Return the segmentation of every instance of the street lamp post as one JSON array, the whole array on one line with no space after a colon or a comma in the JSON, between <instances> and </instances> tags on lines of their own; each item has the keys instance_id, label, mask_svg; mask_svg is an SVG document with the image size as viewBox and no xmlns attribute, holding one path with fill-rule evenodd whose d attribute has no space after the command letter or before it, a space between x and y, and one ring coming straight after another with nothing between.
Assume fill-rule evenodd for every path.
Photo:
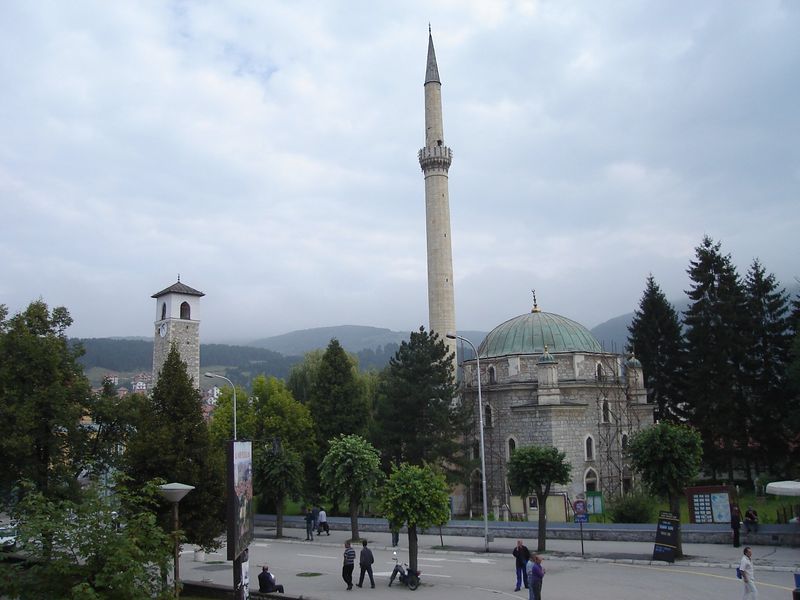
<instances>
[{"instance_id":1,"label":"street lamp post","mask_svg":"<svg viewBox=\"0 0 800 600\"><path fill-rule=\"evenodd\" d=\"M482 478L483 513L484 527L485 552L488 552L489 537L488 526L488 509L487 494L486 471L485 454L484 431L484 419L482 402L480 362L477 349L471 341L452 332L447 332L446 337L450 339L457 339L468 344L472 349L476 358L479 419L480 439L481 474Z\"/></svg>"},{"instance_id":2,"label":"street lamp post","mask_svg":"<svg viewBox=\"0 0 800 600\"><path fill-rule=\"evenodd\" d=\"M178 506L181 499L192 490L195 489L194 486L178 483L170 483L159 486L159 491L164 498L173 504L173 528L175 540L174 549L174 583L175 597L179 597L179 561L180 557L179 524L179 515Z\"/></svg>"},{"instance_id":3,"label":"street lamp post","mask_svg":"<svg viewBox=\"0 0 800 600\"><path fill-rule=\"evenodd\" d=\"M222 375L217 374L209 372L204 373L204 377L223 379L231 385L233 392L233 437L234 441L238 439L237 436L237 409L236 390L235 386L230 379Z\"/></svg>"}]
</instances>

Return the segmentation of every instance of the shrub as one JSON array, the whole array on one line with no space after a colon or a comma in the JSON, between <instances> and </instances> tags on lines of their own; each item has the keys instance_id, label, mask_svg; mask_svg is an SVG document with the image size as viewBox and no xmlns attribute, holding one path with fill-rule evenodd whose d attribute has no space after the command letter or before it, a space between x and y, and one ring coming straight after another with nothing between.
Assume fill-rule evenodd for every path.
<instances>
[{"instance_id":1,"label":"shrub","mask_svg":"<svg viewBox=\"0 0 800 600\"><path fill-rule=\"evenodd\" d=\"M611 499L609 503L608 514L611 520L616 523L648 523L653 522L655 515L656 503L653 498L641 491L635 491L624 496Z\"/></svg>"}]
</instances>

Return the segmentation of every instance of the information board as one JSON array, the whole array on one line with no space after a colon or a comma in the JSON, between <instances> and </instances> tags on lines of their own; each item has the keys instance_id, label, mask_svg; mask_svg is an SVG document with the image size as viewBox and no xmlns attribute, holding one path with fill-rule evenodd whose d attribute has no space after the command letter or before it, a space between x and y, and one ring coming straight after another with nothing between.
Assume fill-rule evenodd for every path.
<instances>
[{"instance_id":1,"label":"information board","mask_svg":"<svg viewBox=\"0 0 800 600\"><path fill-rule=\"evenodd\" d=\"M586 512L589 514L604 514L604 506L602 492L590 492L586 492Z\"/></svg>"},{"instance_id":2,"label":"information board","mask_svg":"<svg viewBox=\"0 0 800 600\"><path fill-rule=\"evenodd\" d=\"M686 488L686 492L690 515L690 522L699 524L714 523L730 523L731 515L730 510L731 504L736 501L735 492L730 486L699 486Z\"/></svg>"},{"instance_id":3,"label":"information board","mask_svg":"<svg viewBox=\"0 0 800 600\"><path fill-rule=\"evenodd\" d=\"M659 515L654 548L652 559L674 563L677 546L678 537L680 532L680 522L676 514L666 511L661 511Z\"/></svg>"}]
</instances>

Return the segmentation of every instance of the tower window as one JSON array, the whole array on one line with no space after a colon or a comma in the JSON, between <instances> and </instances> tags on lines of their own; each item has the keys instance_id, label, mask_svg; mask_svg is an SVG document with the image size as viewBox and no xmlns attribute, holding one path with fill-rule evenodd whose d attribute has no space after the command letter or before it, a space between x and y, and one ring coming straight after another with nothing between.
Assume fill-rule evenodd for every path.
<instances>
[{"instance_id":1,"label":"tower window","mask_svg":"<svg viewBox=\"0 0 800 600\"><path fill-rule=\"evenodd\" d=\"M161 320L167 319L166 318L166 304L167 303L163 302L161 308Z\"/></svg>"},{"instance_id":2,"label":"tower window","mask_svg":"<svg viewBox=\"0 0 800 600\"><path fill-rule=\"evenodd\" d=\"M190 306L188 302L183 302L180 306L180 318L188 320L191 319L191 310Z\"/></svg>"},{"instance_id":3,"label":"tower window","mask_svg":"<svg viewBox=\"0 0 800 600\"><path fill-rule=\"evenodd\" d=\"M488 378L488 383L491 384L497 384L496 371L494 366L489 366L487 370Z\"/></svg>"},{"instance_id":4,"label":"tower window","mask_svg":"<svg viewBox=\"0 0 800 600\"><path fill-rule=\"evenodd\" d=\"M588 462L594 460L594 441L591 435L586 437L585 444L585 458Z\"/></svg>"}]
</instances>

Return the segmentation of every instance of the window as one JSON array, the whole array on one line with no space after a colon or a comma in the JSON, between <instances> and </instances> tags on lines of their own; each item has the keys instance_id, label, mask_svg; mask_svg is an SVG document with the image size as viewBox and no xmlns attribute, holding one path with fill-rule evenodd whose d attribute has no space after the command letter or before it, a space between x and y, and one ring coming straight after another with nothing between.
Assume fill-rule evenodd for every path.
<instances>
[{"instance_id":1,"label":"window","mask_svg":"<svg viewBox=\"0 0 800 600\"><path fill-rule=\"evenodd\" d=\"M510 437L507 442L507 459L510 459L512 455L516 448L516 440L512 437Z\"/></svg>"},{"instance_id":2,"label":"window","mask_svg":"<svg viewBox=\"0 0 800 600\"><path fill-rule=\"evenodd\" d=\"M588 469L585 474L584 479L584 489L586 492L598 490L598 482L597 473L592 469Z\"/></svg>"},{"instance_id":3,"label":"window","mask_svg":"<svg viewBox=\"0 0 800 600\"><path fill-rule=\"evenodd\" d=\"M495 384L497 383L495 367L493 365L488 367L487 371L488 381L489 384Z\"/></svg>"},{"instance_id":4,"label":"window","mask_svg":"<svg viewBox=\"0 0 800 600\"><path fill-rule=\"evenodd\" d=\"M190 306L188 302L183 302L180 306L180 318L188 320L191 319L191 311Z\"/></svg>"},{"instance_id":5,"label":"window","mask_svg":"<svg viewBox=\"0 0 800 600\"><path fill-rule=\"evenodd\" d=\"M621 447L623 451L627 450L628 444L628 435L624 432L621 437Z\"/></svg>"},{"instance_id":6,"label":"window","mask_svg":"<svg viewBox=\"0 0 800 600\"><path fill-rule=\"evenodd\" d=\"M594 441L591 435L588 435L585 440L585 460L590 461L594 460Z\"/></svg>"},{"instance_id":7,"label":"window","mask_svg":"<svg viewBox=\"0 0 800 600\"><path fill-rule=\"evenodd\" d=\"M602 364L598 363L597 362L596 369L596 377L598 381L600 381L604 380L604 372Z\"/></svg>"},{"instance_id":8,"label":"window","mask_svg":"<svg viewBox=\"0 0 800 600\"><path fill-rule=\"evenodd\" d=\"M601 422L604 423L611 423L610 407L609 403L605 398L602 403L602 407Z\"/></svg>"},{"instance_id":9,"label":"window","mask_svg":"<svg viewBox=\"0 0 800 600\"><path fill-rule=\"evenodd\" d=\"M161 308L161 320L167 319L166 318L166 304L167 303L163 302Z\"/></svg>"},{"instance_id":10,"label":"window","mask_svg":"<svg viewBox=\"0 0 800 600\"><path fill-rule=\"evenodd\" d=\"M477 441L473 443L472 450L472 458L475 459L479 459L480 457L480 445Z\"/></svg>"},{"instance_id":11,"label":"window","mask_svg":"<svg viewBox=\"0 0 800 600\"><path fill-rule=\"evenodd\" d=\"M490 405L486 404L484 407L484 427L488 428L493 426L492 417L492 410Z\"/></svg>"}]
</instances>

